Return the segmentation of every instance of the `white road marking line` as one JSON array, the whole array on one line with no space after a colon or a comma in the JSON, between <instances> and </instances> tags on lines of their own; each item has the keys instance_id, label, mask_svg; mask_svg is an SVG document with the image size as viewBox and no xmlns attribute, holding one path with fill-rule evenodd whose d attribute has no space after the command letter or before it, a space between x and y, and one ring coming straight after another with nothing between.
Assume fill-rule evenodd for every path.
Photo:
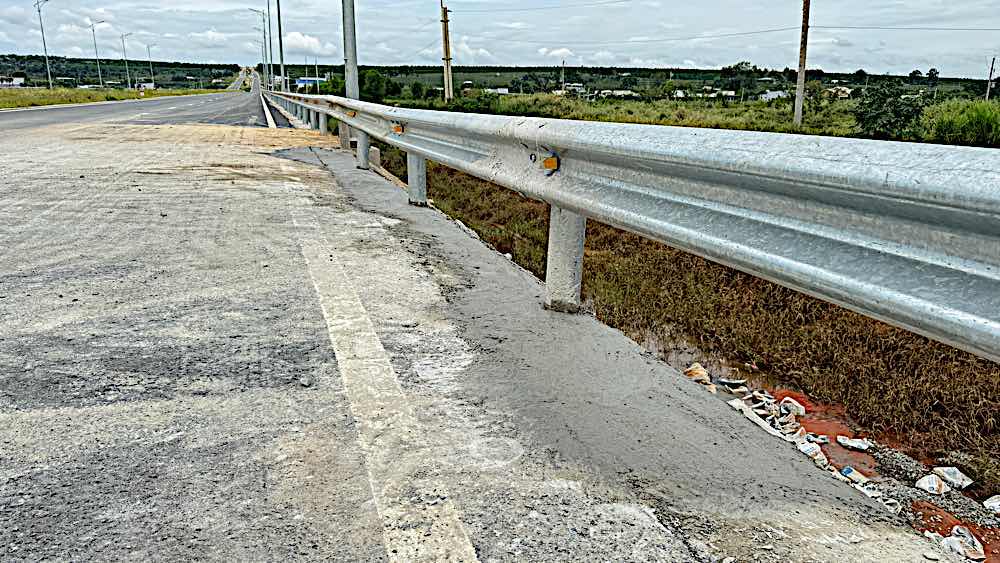
<instances>
[{"instance_id":1,"label":"white road marking line","mask_svg":"<svg viewBox=\"0 0 1000 563\"><path fill-rule=\"evenodd\" d=\"M410 400L400 385L395 372L353 283L333 253L329 243L320 239L301 238L300 245L314 286L318 294L352 413L357 423L359 445L364 453L371 489L383 526L383 537L387 553L391 561L439 561L472 562L478 560L470 539L443 484L433 479L433 464L439 460L429 458L431 451L426 439L427 433L416 418ZM293 219L296 227L310 227L303 225Z\"/></svg>"}]
</instances>

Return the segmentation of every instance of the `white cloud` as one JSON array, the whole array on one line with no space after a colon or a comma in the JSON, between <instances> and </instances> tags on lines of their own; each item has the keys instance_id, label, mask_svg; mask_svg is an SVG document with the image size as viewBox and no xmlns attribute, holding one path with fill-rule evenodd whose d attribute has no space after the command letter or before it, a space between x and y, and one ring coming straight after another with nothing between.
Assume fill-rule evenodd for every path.
<instances>
[{"instance_id":1,"label":"white cloud","mask_svg":"<svg viewBox=\"0 0 1000 563\"><path fill-rule=\"evenodd\" d=\"M284 45L287 53L298 54L305 54L317 56L331 56L336 55L338 51L335 45L330 42L323 42L317 37L296 31L292 31L284 36Z\"/></svg>"},{"instance_id":2,"label":"white cloud","mask_svg":"<svg viewBox=\"0 0 1000 563\"><path fill-rule=\"evenodd\" d=\"M496 24L497 26L505 29L516 30L521 30L528 29L533 27L532 25L525 22L500 22Z\"/></svg>"},{"instance_id":3,"label":"white cloud","mask_svg":"<svg viewBox=\"0 0 1000 563\"><path fill-rule=\"evenodd\" d=\"M556 58L566 58L575 56L573 52L569 49L564 47L560 48L553 49L545 48L538 48L537 53L545 57Z\"/></svg>"}]
</instances>

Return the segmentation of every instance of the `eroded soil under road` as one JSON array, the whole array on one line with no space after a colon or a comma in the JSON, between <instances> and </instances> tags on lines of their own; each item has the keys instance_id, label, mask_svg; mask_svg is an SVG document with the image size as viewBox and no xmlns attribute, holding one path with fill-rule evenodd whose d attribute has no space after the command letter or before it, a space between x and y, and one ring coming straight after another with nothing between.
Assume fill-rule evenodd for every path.
<instances>
[{"instance_id":1,"label":"eroded soil under road","mask_svg":"<svg viewBox=\"0 0 1000 563\"><path fill-rule=\"evenodd\" d=\"M331 138L301 131L194 125L160 126L90 124L46 127L0 141L0 265L0 559L412 560L464 553L467 560L673 560L916 561L935 548L877 504L829 479L789 445L772 441L740 416L624 337L588 316L563 316L541 308L542 284L433 209L409 207L399 189L371 172L359 171Z\"/></svg>"}]
</instances>

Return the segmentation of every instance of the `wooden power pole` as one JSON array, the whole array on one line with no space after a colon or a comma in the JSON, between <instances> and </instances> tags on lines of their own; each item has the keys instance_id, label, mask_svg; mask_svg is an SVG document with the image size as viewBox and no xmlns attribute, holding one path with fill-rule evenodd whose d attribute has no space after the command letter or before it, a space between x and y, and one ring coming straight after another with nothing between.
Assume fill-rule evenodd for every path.
<instances>
[{"instance_id":1,"label":"wooden power pole","mask_svg":"<svg viewBox=\"0 0 1000 563\"><path fill-rule=\"evenodd\" d=\"M443 0L441 0L441 14L443 49L444 77L444 97L446 102L453 100L454 96L452 72L452 63L449 26L449 10L444 4Z\"/></svg>"},{"instance_id":2,"label":"wooden power pole","mask_svg":"<svg viewBox=\"0 0 1000 563\"><path fill-rule=\"evenodd\" d=\"M989 101L991 94L992 85L993 81L993 75L996 61L996 57L993 57L991 64L987 82L986 101Z\"/></svg>"},{"instance_id":3,"label":"wooden power pole","mask_svg":"<svg viewBox=\"0 0 1000 563\"><path fill-rule=\"evenodd\" d=\"M796 96L794 106L794 124L797 126L802 126L805 91L807 56L807 49L809 30L810 8L810 0L803 0L803 13L801 33L799 61L796 90Z\"/></svg>"}]
</instances>

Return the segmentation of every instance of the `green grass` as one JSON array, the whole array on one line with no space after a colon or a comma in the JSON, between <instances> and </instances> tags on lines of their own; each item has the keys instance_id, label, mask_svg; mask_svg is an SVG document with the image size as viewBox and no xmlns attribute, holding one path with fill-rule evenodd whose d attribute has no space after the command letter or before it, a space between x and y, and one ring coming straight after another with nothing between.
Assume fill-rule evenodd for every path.
<instances>
[{"instance_id":1,"label":"green grass","mask_svg":"<svg viewBox=\"0 0 1000 563\"><path fill-rule=\"evenodd\" d=\"M950 100L925 109L919 127L923 140L936 143L992 147L1000 147L1000 101L980 101Z\"/></svg>"},{"instance_id":2,"label":"green grass","mask_svg":"<svg viewBox=\"0 0 1000 563\"><path fill-rule=\"evenodd\" d=\"M432 109L448 109L495 114L595 121L779 132L794 132L832 136L850 136L855 134L855 122L851 112L854 106L853 101L833 101L811 104L802 128L796 128L792 123L792 108L788 101L735 103L661 100L650 101L604 100L593 102L548 94L535 94L522 96L484 96L480 98L462 99L448 106L442 100L393 100L394 103L408 107Z\"/></svg>"},{"instance_id":3,"label":"green grass","mask_svg":"<svg viewBox=\"0 0 1000 563\"><path fill-rule=\"evenodd\" d=\"M8 89L0 89L0 109L40 106L140 99L139 93L135 91L112 89L25 89L12 88ZM221 92L218 90L177 89L179 90L158 90L146 91L145 98L198 94L215 93Z\"/></svg>"}]
</instances>

